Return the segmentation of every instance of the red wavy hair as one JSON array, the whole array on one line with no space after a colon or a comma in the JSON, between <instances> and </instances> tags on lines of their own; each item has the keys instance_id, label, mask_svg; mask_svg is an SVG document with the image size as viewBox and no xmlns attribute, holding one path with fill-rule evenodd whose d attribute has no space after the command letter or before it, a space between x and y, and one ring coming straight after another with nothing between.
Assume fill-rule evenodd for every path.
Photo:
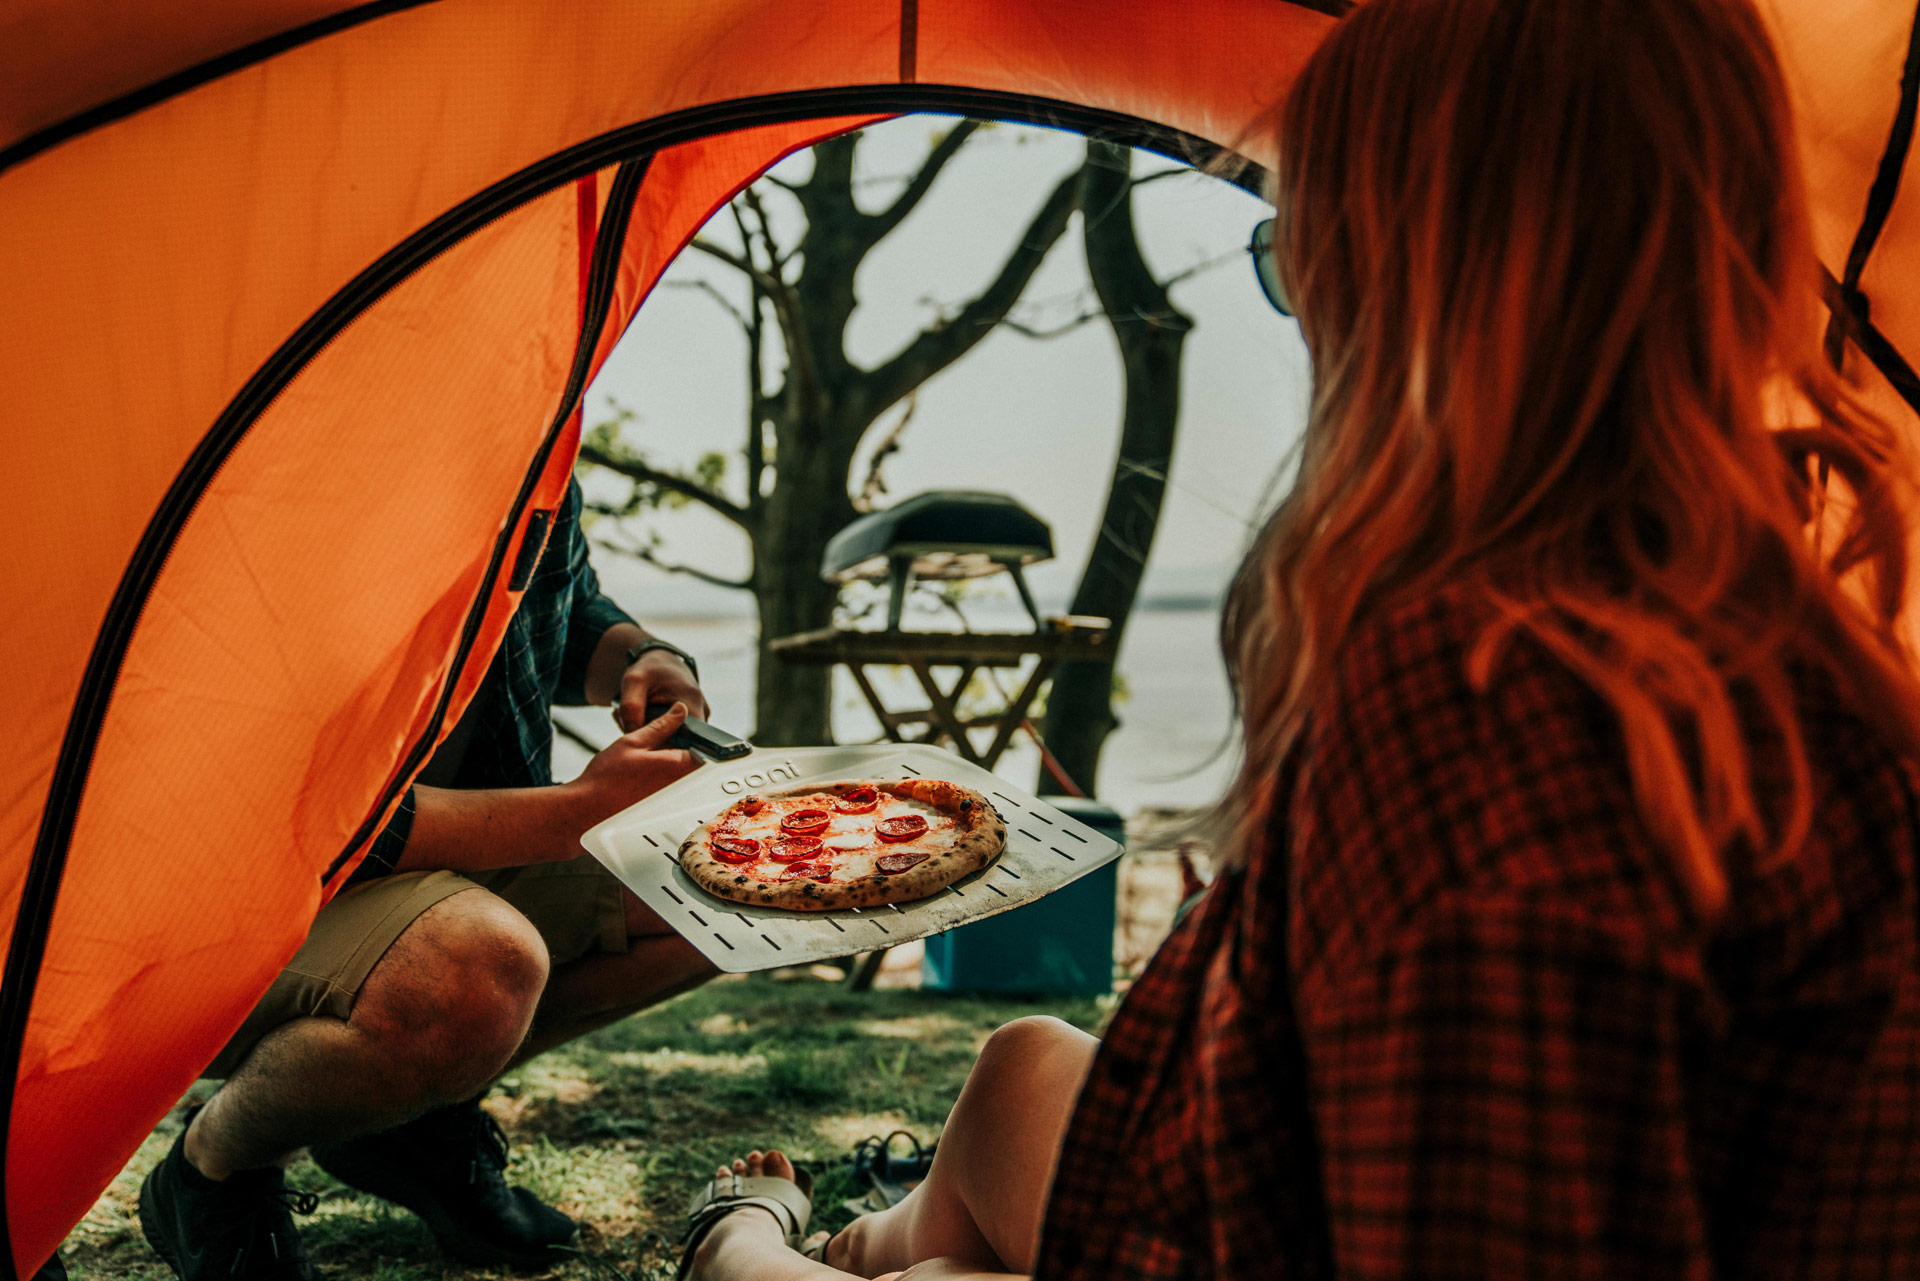
<instances>
[{"instance_id":1,"label":"red wavy hair","mask_svg":"<svg viewBox=\"0 0 1920 1281\"><path fill-rule=\"evenodd\" d=\"M1619 715L1638 807L1704 910L1722 901L1729 843L1790 856L1808 831L1813 801L1789 669L1813 662L1904 750L1920 756L1920 692L1894 627L1907 593L1905 499L1894 435L1848 394L1820 355L1817 276L1783 79L1764 26L1748 0L1370 0L1331 32L1280 110L1276 256L1311 351L1315 393L1295 487L1262 531L1230 594L1222 635L1245 729L1246 760L1223 808L1241 850L1260 838L1278 762L1299 735L1342 643L1394 601L1448 587L1484 598L1498 619L1472 657L1471 674L1484 689L1505 637L1531 633L1597 690ZM1761 808L1751 783L1747 744L1760 731L1783 736L1797 783L1788 805ZM1814 500L1830 488L1847 499L1828 510Z\"/></svg>"}]
</instances>

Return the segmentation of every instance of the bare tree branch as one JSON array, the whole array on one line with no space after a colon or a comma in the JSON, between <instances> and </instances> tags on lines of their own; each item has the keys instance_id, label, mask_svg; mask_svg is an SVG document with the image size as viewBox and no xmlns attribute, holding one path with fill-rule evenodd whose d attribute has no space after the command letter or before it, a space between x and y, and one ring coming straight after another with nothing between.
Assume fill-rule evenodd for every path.
<instances>
[{"instance_id":1,"label":"bare tree branch","mask_svg":"<svg viewBox=\"0 0 1920 1281\"><path fill-rule=\"evenodd\" d=\"M1047 328L1032 326L1011 317L1004 317L998 323L1000 327L1010 329L1027 337L1038 340L1048 340L1059 337L1082 327L1093 320L1104 318L1106 313L1100 310L1082 313L1059 325Z\"/></svg>"},{"instance_id":2,"label":"bare tree branch","mask_svg":"<svg viewBox=\"0 0 1920 1281\"><path fill-rule=\"evenodd\" d=\"M981 121L963 120L954 126L931 151L898 197L884 210L872 216L867 224L871 242L876 242L892 232L911 212L928 192L943 169L981 126Z\"/></svg>"},{"instance_id":3,"label":"bare tree branch","mask_svg":"<svg viewBox=\"0 0 1920 1281\"><path fill-rule=\"evenodd\" d=\"M704 239L695 238L689 246L718 260L768 287L775 283L767 274L749 260Z\"/></svg>"},{"instance_id":4,"label":"bare tree branch","mask_svg":"<svg viewBox=\"0 0 1920 1281\"><path fill-rule=\"evenodd\" d=\"M771 224L757 190L752 185L741 191L739 202L754 214L760 242L765 252L771 273L785 282L783 269L792 256L791 252L783 254L771 231ZM736 207L735 214L737 222L739 217Z\"/></svg>"},{"instance_id":5,"label":"bare tree branch","mask_svg":"<svg viewBox=\"0 0 1920 1281\"><path fill-rule=\"evenodd\" d=\"M665 287L698 291L709 295L744 331L751 332L751 328L745 315L708 280L670 280L663 282Z\"/></svg>"},{"instance_id":6,"label":"bare tree branch","mask_svg":"<svg viewBox=\"0 0 1920 1281\"><path fill-rule=\"evenodd\" d=\"M901 448L901 439L917 408L918 395L917 390L906 398L901 416L879 443L870 459L866 476L854 505L861 512L873 511L876 497L887 492L882 473L885 460Z\"/></svg>"},{"instance_id":7,"label":"bare tree branch","mask_svg":"<svg viewBox=\"0 0 1920 1281\"><path fill-rule=\"evenodd\" d=\"M1018 247L1006 258L996 279L949 321L922 332L904 350L867 374L863 381L871 406L878 411L898 401L965 354L1004 319L1054 244L1064 233L1078 199L1080 180L1077 170L1063 178L1023 232Z\"/></svg>"},{"instance_id":8,"label":"bare tree branch","mask_svg":"<svg viewBox=\"0 0 1920 1281\"><path fill-rule=\"evenodd\" d=\"M754 237L747 225L742 212L742 203L737 197L728 203L727 210L735 226L743 247L743 256L750 265L754 262L753 248L754 244ZM763 287L762 281L750 278L755 287ZM773 256L770 251L767 255L770 262Z\"/></svg>"},{"instance_id":9,"label":"bare tree branch","mask_svg":"<svg viewBox=\"0 0 1920 1281\"><path fill-rule=\"evenodd\" d=\"M743 507L685 477L654 468L632 455L608 452L589 440L583 440L578 454L582 460L608 469L637 482L678 494L709 508L751 533L754 526L753 516Z\"/></svg>"},{"instance_id":10,"label":"bare tree branch","mask_svg":"<svg viewBox=\"0 0 1920 1281\"><path fill-rule=\"evenodd\" d=\"M747 273L751 282L771 302L789 359L788 377L798 374L801 388L811 388L817 381L816 368L809 330L804 322L794 288L785 278L782 268L788 259L780 254L763 207L751 186L727 206L742 240L744 260L737 259L729 264ZM753 262L752 248L758 240L769 265L764 270ZM752 211L758 228L749 228L743 208Z\"/></svg>"},{"instance_id":11,"label":"bare tree branch","mask_svg":"<svg viewBox=\"0 0 1920 1281\"><path fill-rule=\"evenodd\" d=\"M1076 330L1095 320L1107 318L1109 314L1102 308L1086 309L1060 324L1045 327L1027 323L1009 314L998 322L1000 326L1036 340L1050 340ZM1163 291L1221 265L1243 257L1245 249L1235 249L1194 264L1156 283ZM1136 312L1132 318L1154 323L1167 321L1184 322L1184 317L1176 317L1173 311L1157 313ZM1182 172L1170 170L1162 172Z\"/></svg>"},{"instance_id":12,"label":"bare tree branch","mask_svg":"<svg viewBox=\"0 0 1920 1281\"><path fill-rule=\"evenodd\" d=\"M735 580L689 565L668 561L660 557L649 548L642 546L620 546L610 543L603 543L612 549L634 557L668 572L684 575L720 587L741 590L752 590L753 584L750 579Z\"/></svg>"},{"instance_id":13,"label":"bare tree branch","mask_svg":"<svg viewBox=\"0 0 1920 1281\"><path fill-rule=\"evenodd\" d=\"M741 198L736 198L726 206L742 242L746 263L755 267L753 250L757 239L761 244L763 257L772 265L764 274L747 273L753 301L754 334L758 334L762 322L758 301L764 297L774 304L776 318L789 351L793 349L796 331L790 322L798 319L792 307L789 288L785 309L767 293L769 282L780 275L780 258L767 226L763 210L758 212L760 221L758 235L747 225ZM758 369L760 345L756 340L751 357L754 362L753 368Z\"/></svg>"},{"instance_id":14,"label":"bare tree branch","mask_svg":"<svg viewBox=\"0 0 1920 1281\"><path fill-rule=\"evenodd\" d=\"M1185 176L1200 176L1199 171L1188 166L1178 166L1156 171L1131 180L1129 186L1134 189L1167 178Z\"/></svg>"},{"instance_id":15,"label":"bare tree branch","mask_svg":"<svg viewBox=\"0 0 1920 1281\"><path fill-rule=\"evenodd\" d=\"M766 467L765 444L767 401L764 385L764 314L762 304L765 296L757 282L750 285L752 321L748 329L746 439L743 450L746 467L746 507L759 529L765 506L762 484Z\"/></svg>"},{"instance_id":16,"label":"bare tree branch","mask_svg":"<svg viewBox=\"0 0 1920 1281\"><path fill-rule=\"evenodd\" d=\"M1204 260L1180 271L1159 282L1161 289L1165 290L1223 264L1245 256L1248 251L1244 248L1236 248L1210 259Z\"/></svg>"}]
</instances>

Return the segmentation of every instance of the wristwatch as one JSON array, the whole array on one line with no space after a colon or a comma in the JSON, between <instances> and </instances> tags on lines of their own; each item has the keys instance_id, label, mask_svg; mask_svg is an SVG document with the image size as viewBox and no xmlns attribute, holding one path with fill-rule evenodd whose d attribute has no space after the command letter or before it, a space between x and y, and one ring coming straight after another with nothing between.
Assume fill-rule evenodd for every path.
<instances>
[{"instance_id":1,"label":"wristwatch","mask_svg":"<svg viewBox=\"0 0 1920 1281\"><path fill-rule=\"evenodd\" d=\"M685 663L697 683L700 678L697 663L691 655L677 646L657 638L649 638L628 649L625 655L627 667L631 667L644 654L653 650L664 650L674 655Z\"/></svg>"}]
</instances>

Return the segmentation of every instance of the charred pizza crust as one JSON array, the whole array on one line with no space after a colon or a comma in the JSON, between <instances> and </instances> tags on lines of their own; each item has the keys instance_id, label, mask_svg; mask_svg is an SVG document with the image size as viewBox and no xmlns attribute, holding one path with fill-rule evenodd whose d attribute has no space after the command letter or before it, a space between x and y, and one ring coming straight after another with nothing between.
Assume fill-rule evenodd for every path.
<instances>
[{"instance_id":1,"label":"charred pizza crust","mask_svg":"<svg viewBox=\"0 0 1920 1281\"><path fill-rule=\"evenodd\" d=\"M911 778L894 780L851 780L795 787L747 796L699 827L684 841L677 855L682 868L699 887L721 899L757 906L799 911L826 911L910 901L931 895L992 863L1005 850L1005 824L986 796L945 780ZM952 840L913 867L897 873L874 872L845 880L766 881L714 856L712 839L736 815L751 815L766 802L807 796L845 796L865 788L925 805L952 822Z\"/></svg>"}]
</instances>

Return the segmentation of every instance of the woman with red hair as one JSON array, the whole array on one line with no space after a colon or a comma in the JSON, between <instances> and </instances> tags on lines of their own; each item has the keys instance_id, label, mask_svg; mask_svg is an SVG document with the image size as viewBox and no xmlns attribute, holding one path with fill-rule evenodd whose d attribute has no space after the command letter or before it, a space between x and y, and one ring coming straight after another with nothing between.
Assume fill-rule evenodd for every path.
<instances>
[{"instance_id":1,"label":"woman with red hair","mask_svg":"<svg viewBox=\"0 0 1920 1281\"><path fill-rule=\"evenodd\" d=\"M1817 276L1782 73L1751 0L1371 0L1335 28L1278 114L1276 267L1311 349L1316 392L1296 484L1244 562L1223 629L1245 728L1245 763L1223 808L1225 869L1132 990L1100 1044L1061 1025L1026 1020L996 1037L953 1112L928 1181L896 1209L855 1222L812 1263L782 1246L784 1157L754 1154L698 1220L697 1278L1031 1274L1048 1278L1337 1277L1414 1279L1920 1277L1920 1002L1915 809L1920 697L1897 626L1907 591L1904 457L1822 361Z\"/></svg>"}]
</instances>

